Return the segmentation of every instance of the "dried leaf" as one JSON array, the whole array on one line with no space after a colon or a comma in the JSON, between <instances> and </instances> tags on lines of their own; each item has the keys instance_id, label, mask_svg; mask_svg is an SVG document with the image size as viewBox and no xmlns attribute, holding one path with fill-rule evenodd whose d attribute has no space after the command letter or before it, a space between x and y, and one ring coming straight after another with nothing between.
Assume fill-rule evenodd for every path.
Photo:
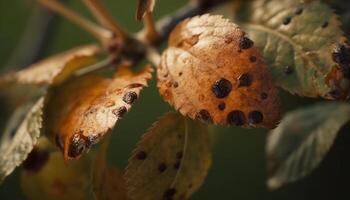
<instances>
[{"instance_id":1,"label":"dried leaf","mask_svg":"<svg viewBox=\"0 0 350 200\"><path fill-rule=\"evenodd\" d=\"M143 19L147 12L148 12L152 13L154 9L156 1L157 0L138 0L136 16L136 18L139 22L140 21Z\"/></svg>"},{"instance_id":2,"label":"dried leaf","mask_svg":"<svg viewBox=\"0 0 350 200\"><path fill-rule=\"evenodd\" d=\"M41 85L45 85L58 84L62 82L74 72L79 69L87 66L95 61L94 57L100 49L97 45L88 45L86 46L78 47L59 54L57 54L34 64L23 70L4 76L1 81L3 85L3 83L35 84Z\"/></svg>"},{"instance_id":3,"label":"dried leaf","mask_svg":"<svg viewBox=\"0 0 350 200\"><path fill-rule=\"evenodd\" d=\"M95 75L89 75L68 81L61 85L51 89L47 99L44 113L46 121L44 129L46 133L63 150L65 159L77 158L94 144L96 144L109 130L113 128L116 122L130 109L132 105L137 99L142 88L147 86L147 82L151 77L151 73L152 69L148 66L138 73L134 73L127 67L120 67L113 78L106 78Z\"/></svg>"},{"instance_id":4,"label":"dried leaf","mask_svg":"<svg viewBox=\"0 0 350 200\"><path fill-rule=\"evenodd\" d=\"M270 133L267 142L267 151L269 175L268 184L270 188L275 189L287 183L295 181L307 175L320 164L332 145L341 127L350 120L350 105L343 103L321 103L311 107L295 111L294 111L286 115L279 126Z\"/></svg>"},{"instance_id":5,"label":"dried leaf","mask_svg":"<svg viewBox=\"0 0 350 200\"><path fill-rule=\"evenodd\" d=\"M303 4L298 1L288 0L258 0L253 3L250 9L254 11L250 17L250 21L245 24L246 28L258 47L263 51L264 56L271 68L275 82L284 89L294 94L310 97L321 97L329 99L341 99L348 98L350 71L350 49L345 37L343 35L338 18L328 6L318 1Z\"/></svg>"},{"instance_id":6,"label":"dried leaf","mask_svg":"<svg viewBox=\"0 0 350 200\"><path fill-rule=\"evenodd\" d=\"M12 133L5 133L1 141L0 150L0 183L19 165L26 159L28 155L32 150L37 141L37 140L40 135L40 130L42 126L42 110L44 99L40 98L30 109L26 115L25 114L23 120L20 119L24 112L20 111L15 113L13 119L16 126L18 121L20 124L16 130ZM9 127L12 128L13 125L10 121Z\"/></svg>"},{"instance_id":7,"label":"dried leaf","mask_svg":"<svg viewBox=\"0 0 350 200\"><path fill-rule=\"evenodd\" d=\"M158 199L186 199L200 187L206 176L211 163L210 147L207 127L201 123L193 121L176 113L169 113L163 117L146 133L137 147L134 154L130 160L126 170L125 178L127 183L128 193L131 199L153 200Z\"/></svg>"},{"instance_id":8,"label":"dried leaf","mask_svg":"<svg viewBox=\"0 0 350 200\"><path fill-rule=\"evenodd\" d=\"M238 26L220 16L204 15L188 19L179 24L172 32L170 36L168 49L163 53L158 70L158 85L160 93L166 101L172 105L184 115L207 122L223 125L231 125L273 128L280 118L279 102L277 91L273 84L268 69L255 45Z\"/></svg>"},{"instance_id":9,"label":"dried leaf","mask_svg":"<svg viewBox=\"0 0 350 200\"><path fill-rule=\"evenodd\" d=\"M94 195L96 200L110 200L114 199L121 200L127 200L126 189L125 183L121 173L115 168L109 167L106 159L108 146L108 141L105 141L100 148L99 152L96 157L93 164L92 179L93 189Z\"/></svg>"},{"instance_id":10,"label":"dried leaf","mask_svg":"<svg viewBox=\"0 0 350 200\"><path fill-rule=\"evenodd\" d=\"M86 157L77 161L72 162L67 165L64 161L60 152L54 152L49 154L48 160L46 162L39 171L23 170L21 176L21 186L22 190L27 198L35 200L39 199L46 200L85 200L89 193L89 186L90 182L89 178L90 166L91 161Z\"/></svg>"}]
</instances>

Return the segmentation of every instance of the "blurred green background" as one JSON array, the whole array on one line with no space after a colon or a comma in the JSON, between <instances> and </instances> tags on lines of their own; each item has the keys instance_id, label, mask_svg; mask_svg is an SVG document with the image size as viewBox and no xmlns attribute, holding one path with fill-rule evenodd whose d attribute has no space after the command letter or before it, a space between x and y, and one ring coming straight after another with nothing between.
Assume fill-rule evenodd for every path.
<instances>
[{"instance_id":1,"label":"blurred green background","mask_svg":"<svg viewBox=\"0 0 350 200\"><path fill-rule=\"evenodd\" d=\"M302 180L272 192L267 190L265 183L266 179L266 167L264 152L264 148L267 131L261 129L255 130L251 129L211 127L213 146L213 164L207 179L200 190L192 196L193 200L232 199L245 200L278 200L282 199L286 200L333 199L350 199L350 171L349 154L350 135L344 133L350 131L350 126L345 126L338 138L334 146L319 168L310 175ZM114 131L109 156L111 163L121 168L125 166L127 160L140 137L159 116L173 109L160 98L155 86L155 81L152 81L151 86L144 90L139 101L135 105L129 114L119 123ZM33 9L34 1L30 0L0 0L0 66L6 65L23 32L28 19ZM55 18L55 25L50 31L50 35L40 56L44 57L76 46L95 42L91 36L69 22L61 18ZM135 19L136 0L104 0L105 4L118 21L128 30L134 32L140 29L141 25ZM19 170L17 169L0 187L0 199L25 199L19 187ZM155 14L157 19L176 10L187 2L187 0L158 0ZM300 98L281 92L284 112L313 103L314 100ZM73 9L86 16L90 17L85 7L78 0L69 0L69 4ZM1 124L5 123L5 112L3 107L0 118Z\"/></svg>"}]
</instances>

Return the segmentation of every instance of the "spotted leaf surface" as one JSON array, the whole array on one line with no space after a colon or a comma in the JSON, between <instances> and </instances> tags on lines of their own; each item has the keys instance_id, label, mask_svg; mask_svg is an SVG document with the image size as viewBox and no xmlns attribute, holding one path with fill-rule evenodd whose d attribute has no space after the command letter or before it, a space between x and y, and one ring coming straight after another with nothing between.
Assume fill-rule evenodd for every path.
<instances>
[{"instance_id":1,"label":"spotted leaf surface","mask_svg":"<svg viewBox=\"0 0 350 200\"><path fill-rule=\"evenodd\" d=\"M148 12L152 13L154 9L156 1L157 0L138 0L136 16L137 20L139 20L139 21L143 19L146 13Z\"/></svg>"},{"instance_id":2,"label":"spotted leaf surface","mask_svg":"<svg viewBox=\"0 0 350 200\"><path fill-rule=\"evenodd\" d=\"M89 173L91 169L91 160L86 157L77 161L72 162L67 165L64 161L61 153L56 151L51 153L47 152L37 151L36 160L40 159L44 159L41 168L34 171L30 168L24 167L21 174L20 180L21 184L21 188L26 198L32 200L39 199L62 200L82 200L89 199L89 183L90 185Z\"/></svg>"},{"instance_id":3,"label":"spotted leaf surface","mask_svg":"<svg viewBox=\"0 0 350 200\"><path fill-rule=\"evenodd\" d=\"M28 109L24 109L25 114L21 113L21 109L20 112L16 112L13 117L14 121L10 121L9 127L13 122L16 126L16 129L10 131L3 134L0 146L0 184L4 179L5 177L12 173L14 169L18 166L26 159L28 155L32 150L38 139L40 135L40 130L42 126L42 111L44 99L40 98L37 102Z\"/></svg>"},{"instance_id":4,"label":"spotted leaf surface","mask_svg":"<svg viewBox=\"0 0 350 200\"><path fill-rule=\"evenodd\" d=\"M273 189L277 188L287 183L295 181L307 175L318 166L328 152L334 141L340 128L346 124L350 119L350 105L343 103L321 103L314 106L291 112L286 115L279 126L271 132L267 140L267 152L269 176L268 182L268 186Z\"/></svg>"},{"instance_id":5,"label":"spotted leaf surface","mask_svg":"<svg viewBox=\"0 0 350 200\"><path fill-rule=\"evenodd\" d=\"M88 75L72 80L66 82L58 87L52 88L48 95L45 108L45 118L46 120L45 131L58 145L63 150L65 159L69 159L78 157L93 144L97 143L106 132L114 127L115 123L120 119L128 112L134 102L138 99L141 89L147 85L147 80L151 79L151 67L146 67L138 73L132 72L128 66L121 66L113 78L106 78L95 75Z\"/></svg>"},{"instance_id":6,"label":"spotted leaf surface","mask_svg":"<svg viewBox=\"0 0 350 200\"><path fill-rule=\"evenodd\" d=\"M36 63L23 70L6 75L0 81L2 84L7 83L49 85L54 84L58 84L64 80L77 70L95 62L94 56L99 52L100 48L95 45L88 45L86 46L78 47L59 54L57 54Z\"/></svg>"},{"instance_id":7,"label":"spotted leaf surface","mask_svg":"<svg viewBox=\"0 0 350 200\"><path fill-rule=\"evenodd\" d=\"M93 162L92 178L93 192L96 200L115 200L113 199L122 200L127 200L126 191L125 181L124 180L121 172L115 168L108 166L107 159L108 140L106 140L101 146L97 155ZM105 138L108 139L110 138Z\"/></svg>"},{"instance_id":8,"label":"spotted leaf surface","mask_svg":"<svg viewBox=\"0 0 350 200\"><path fill-rule=\"evenodd\" d=\"M130 199L141 199L145 200L166 199L186 199L200 187L206 176L211 163L211 157L208 130L204 124L186 118L177 113L169 113L156 122L148 132L142 138L128 164L125 175Z\"/></svg>"},{"instance_id":9,"label":"spotted leaf surface","mask_svg":"<svg viewBox=\"0 0 350 200\"><path fill-rule=\"evenodd\" d=\"M338 18L328 6L317 1L303 4L299 1L287 0L259 0L254 2L251 8L252 12L250 21L245 24L246 29L258 47L262 50L264 57L271 68L275 83L291 93L309 97L321 97L329 99L343 99L349 97L350 59L350 50L345 37L343 35Z\"/></svg>"},{"instance_id":10,"label":"spotted leaf surface","mask_svg":"<svg viewBox=\"0 0 350 200\"><path fill-rule=\"evenodd\" d=\"M254 42L236 25L220 16L203 15L185 20L178 25L172 32L169 39L169 47L163 52L160 64L158 68L158 88L163 98L183 114L200 121L222 125L231 125L274 128L279 119L279 102L277 91L272 82L271 76L258 49L254 46Z\"/></svg>"}]
</instances>

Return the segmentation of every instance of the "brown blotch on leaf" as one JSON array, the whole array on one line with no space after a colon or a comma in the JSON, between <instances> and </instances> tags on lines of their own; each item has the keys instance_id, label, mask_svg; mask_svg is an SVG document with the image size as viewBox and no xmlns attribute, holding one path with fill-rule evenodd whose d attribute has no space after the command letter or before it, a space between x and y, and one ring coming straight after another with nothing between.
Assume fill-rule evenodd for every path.
<instances>
[{"instance_id":1,"label":"brown blotch on leaf","mask_svg":"<svg viewBox=\"0 0 350 200\"><path fill-rule=\"evenodd\" d=\"M177 88L179 86L178 82L174 82L173 85L174 88Z\"/></svg>"},{"instance_id":2,"label":"brown blotch on leaf","mask_svg":"<svg viewBox=\"0 0 350 200\"><path fill-rule=\"evenodd\" d=\"M85 137L77 133L73 135L70 142L68 150L68 156L72 158L75 158L81 155L85 151L88 144Z\"/></svg>"},{"instance_id":3,"label":"brown blotch on leaf","mask_svg":"<svg viewBox=\"0 0 350 200\"><path fill-rule=\"evenodd\" d=\"M128 104L133 104L137 98L137 96L136 92L130 91L132 92L127 92L123 97L123 101Z\"/></svg>"},{"instance_id":4,"label":"brown blotch on leaf","mask_svg":"<svg viewBox=\"0 0 350 200\"><path fill-rule=\"evenodd\" d=\"M203 109L199 111L196 115L196 119L201 121L205 123L211 123L213 122L212 118L210 114L207 110Z\"/></svg>"},{"instance_id":5,"label":"brown blotch on leaf","mask_svg":"<svg viewBox=\"0 0 350 200\"><path fill-rule=\"evenodd\" d=\"M284 24L282 25L287 25L291 22L292 18L290 17L285 17L282 22Z\"/></svg>"},{"instance_id":6,"label":"brown blotch on leaf","mask_svg":"<svg viewBox=\"0 0 350 200\"><path fill-rule=\"evenodd\" d=\"M167 168L167 165L165 163L161 163L160 165L159 163L158 169L160 173L164 172Z\"/></svg>"},{"instance_id":7,"label":"brown blotch on leaf","mask_svg":"<svg viewBox=\"0 0 350 200\"><path fill-rule=\"evenodd\" d=\"M241 126L245 124L246 120L245 116L243 112L238 110L233 110L235 111L231 111L227 116L227 120L228 124L232 125Z\"/></svg>"},{"instance_id":8,"label":"brown blotch on leaf","mask_svg":"<svg viewBox=\"0 0 350 200\"><path fill-rule=\"evenodd\" d=\"M257 124L262 122L263 120L263 116L261 112L257 111L253 111L249 113L248 116L248 120L250 124Z\"/></svg>"},{"instance_id":9,"label":"brown blotch on leaf","mask_svg":"<svg viewBox=\"0 0 350 200\"><path fill-rule=\"evenodd\" d=\"M222 111L226 108L226 104L225 103L221 103L218 105L218 109Z\"/></svg>"},{"instance_id":10,"label":"brown blotch on leaf","mask_svg":"<svg viewBox=\"0 0 350 200\"><path fill-rule=\"evenodd\" d=\"M268 94L264 92L262 93L261 94L261 99L264 100L268 98Z\"/></svg>"},{"instance_id":11,"label":"brown blotch on leaf","mask_svg":"<svg viewBox=\"0 0 350 200\"><path fill-rule=\"evenodd\" d=\"M147 156L146 152L142 151L141 151L136 154L136 158L139 160L144 160L148 157Z\"/></svg>"},{"instance_id":12,"label":"brown blotch on leaf","mask_svg":"<svg viewBox=\"0 0 350 200\"><path fill-rule=\"evenodd\" d=\"M124 106L122 106L118 108L113 110L112 113L117 117L122 118L125 114L127 112L127 108Z\"/></svg>"},{"instance_id":13,"label":"brown blotch on leaf","mask_svg":"<svg viewBox=\"0 0 350 200\"><path fill-rule=\"evenodd\" d=\"M324 28L328 27L329 23L328 21L324 21L321 26L323 28Z\"/></svg>"},{"instance_id":14,"label":"brown blotch on leaf","mask_svg":"<svg viewBox=\"0 0 350 200\"><path fill-rule=\"evenodd\" d=\"M177 191L175 190L177 189L171 188L169 189L168 189L164 192L163 196L163 200L172 200Z\"/></svg>"},{"instance_id":15,"label":"brown blotch on leaf","mask_svg":"<svg viewBox=\"0 0 350 200\"><path fill-rule=\"evenodd\" d=\"M336 44L333 51L332 56L334 62L335 62L342 66L350 64L350 48L348 48L344 45L342 44Z\"/></svg>"},{"instance_id":16,"label":"brown blotch on leaf","mask_svg":"<svg viewBox=\"0 0 350 200\"><path fill-rule=\"evenodd\" d=\"M286 75L292 74L294 70L292 66L287 65L286 67L285 65L284 72Z\"/></svg>"},{"instance_id":17,"label":"brown blotch on leaf","mask_svg":"<svg viewBox=\"0 0 350 200\"><path fill-rule=\"evenodd\" d=\"M183 156L183 154L181 150L180 152L178 152L176 153L176 157L177 159L181 159Z\"/></svg>"},{"instance_id":18,"label":"brown blotch on leaf","mask_svg":"<svg viewBox=\"0 0 350 200\"><path fill-rule=\"evenodd\" d=\"M144 85L139 83L133 83L131 84L130 84L126 87L129 89L137 88L140 87L144 87Z\"/></svg>"},{"instance_id":19,"label":"brown blotch on leaf","mask_svg":"<svg viewBox=\"0 0 350 200\"><path fill-rule=\"evenodd\" d=\"M42 149L34 148L30 153L27 158L23 163L22 165L25 170L29 171L38 172L45 165L49 158L49 152L46 150Z\"/></svg>"},{"instance_id":20,"label":"brown blotch on leaf","mask_svg":"<svg viewBox=\"0 0 350 200\"><path fill-rule=\"evenodd\" d=\"M212 86L212 91L217 98L224 98L228 96L232 89L232 85L231 82L226 79L222 78L214 82L214 84Z\"/></svg>"},{"instance_id":21,"label":"brown blotch on leaf","mask_svg":"<svg viewBox=\"0 0 350 200\"><path fill-rule=\"evenodd\" d=\"M295 14L298 15L302 14L303 10L303 8L302 7L298 7L295 11Z\"/></svg>"},{"instance_id":22,"label":"brown blotch on leaf","mask_svg":"<svg viewBox=\"0 0 350 200\"><path fill-rule=\"evenodd\" d=\"M256 62L257 59L256 56L251 56L249 60L251 60L249 61L253 63Z\"/></svg>"},{"instance_id":23,"label":"brown blotch on leaf","mask_svg":"<svg viewBox=\"0 0 350 200\"><path fill-rule=\"evenodd\" d=\"M180 71L178 75L181 76L182 76L183 73L181 72Z\"/></svg>"},{"instance_id":24,"label":"brown blotch on leaf","mask_svg":"<svg viewBox=\"0 0 350 200\"><path fill-rule=\"evenodd\" d=\"M254 44L254 42L247 37L242 37L239 42L240 49L247 49L251 48Z\"/></svg>"},{"instance_id":25,"label":"brown blotch on leaf","mask_svg":"<svg viewBox=\"0 0 350 200\"><path fill-rule=\"evenodd\" d=\"M238 87L246 87L251 85L252 80L251 76L247 73L245 73L241 75L238 78Z\"/></svg>"},{"instance_id":26,"label":"brown blotch on leaf","mask_svg":"<svg viewBox=\"0 0 350 200\"><path fill-rule=\"evenodd\" d=\"M177 170L180 168L181 162L182 161L178 161L174 164L174 168Z\"/></svg>"}]
</instances>

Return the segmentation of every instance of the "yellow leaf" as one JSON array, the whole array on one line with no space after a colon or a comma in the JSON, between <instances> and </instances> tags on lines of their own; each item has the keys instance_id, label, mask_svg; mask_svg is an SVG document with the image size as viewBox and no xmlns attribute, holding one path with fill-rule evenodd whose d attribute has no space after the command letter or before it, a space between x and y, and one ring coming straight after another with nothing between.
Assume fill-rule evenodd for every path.
<instances>
[{"instance_id":1,"label":"yellow leaf","mask_svg":"<svg viewBox=\"0 0 350 200\"><path fill-rule=\"evenodd\" d=\"M77 158L94 144L96 144L109 130L113 128L115 124L131 107L134 102L138 99L141 89L147 85L147 80L151 79L151 73L152 69L148 66L138 73L133 72L126 66L119 68L114 78L106 78L95 75L86 75L73 80L68 81L57 87L52 88L48 94L44 111L45 121L44 132L63 150L65 159Z\"/></svg>"},{"instance_id":2,"label":"yellow leaf","mask_svg":"<svg viewBox=\"0 0 350 200\"><path fill-rule=\"evenodd\" d=\"M211 163L211 157L209 139L207 128L203 123L196 122L184 117L177 113L169 113L163 117L156 123L152 127L144 136L138 145L133 156L130 160L126 170L125 177L127 184L128 194L131 199L141 200L174 199L172 200L182 199L186 199L200 187L206 176Z\"/></svg>"}]
</instances>

